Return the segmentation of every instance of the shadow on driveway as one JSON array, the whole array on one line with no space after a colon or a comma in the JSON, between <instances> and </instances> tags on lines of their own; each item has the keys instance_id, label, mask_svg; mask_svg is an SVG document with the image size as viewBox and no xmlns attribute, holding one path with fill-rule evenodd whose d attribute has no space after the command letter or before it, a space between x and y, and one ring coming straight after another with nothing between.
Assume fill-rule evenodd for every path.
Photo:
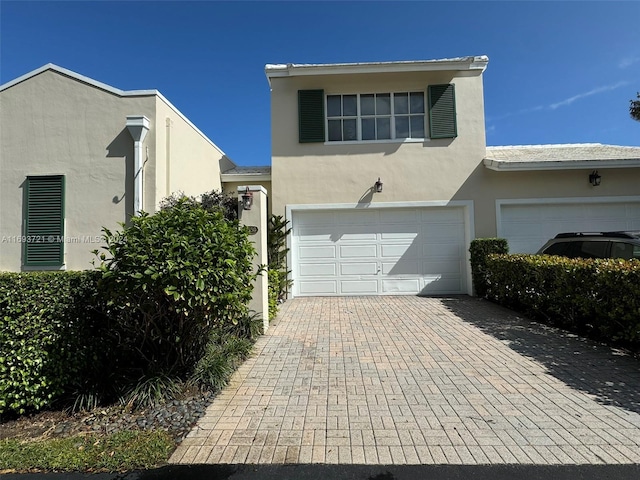
<instances>
[{"instance_id":1,"label":"shadow on driveway","mask_svg":"<svg viewBox=\"0 0 640 480\"><path fill-rule=\"evenodd\" d=\"M472 324L479 328L485 333L499 340L516 352L532 359L544 365L548 373L572 388L597 396L595 400L602 404L619 407L640 414L640 359L626 353L578 336L568 332L528 320L512 311L483 299L466 297L441 299L444 305L463 320Z\"/></svg>"}]
</instances>

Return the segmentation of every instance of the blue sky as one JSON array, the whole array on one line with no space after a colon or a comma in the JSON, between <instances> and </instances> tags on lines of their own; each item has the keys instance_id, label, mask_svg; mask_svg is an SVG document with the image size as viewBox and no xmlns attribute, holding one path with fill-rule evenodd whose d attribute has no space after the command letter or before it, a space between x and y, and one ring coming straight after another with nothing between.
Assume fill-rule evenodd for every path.
<instances>
[{"instance_id":1,"label":"blue sky","mask_svg":"<svg viewBox=\"0 0 640 480\"><path fill-rule=\"evenodd\" d=\"M4 83L50 62L123 90L158 89L239 165L265 165L270 163L270 98L263 66L268 63L322 63L429 59L488 54L490 61L484 76L487 145L503 145L594 142L640 146L640 123L632 120L628 113L629 102L640 89L640 1L576 2L537 1L407 2L323 2L105 1L0 1L0 83Z\"/></svg>"}]
</instances>

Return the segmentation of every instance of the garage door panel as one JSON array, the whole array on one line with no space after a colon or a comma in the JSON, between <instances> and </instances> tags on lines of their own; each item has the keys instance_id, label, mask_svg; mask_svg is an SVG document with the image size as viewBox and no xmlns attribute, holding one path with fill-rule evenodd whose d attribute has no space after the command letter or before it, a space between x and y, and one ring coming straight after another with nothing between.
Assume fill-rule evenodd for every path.
<instances>
[{"instance_id":1,"label":"garage door panel","mask_svg":"<svg viewBox=\"0 0 640 480\"><path fill-rule=\"evenodd\" d=\"M421 211L421 223L438 224L457 224L464 223L464 215L462 209L440 208L433 208L429 209L425 209Z\"/></svg>"},{"instance_id":2,"label":"garage door panel","mask_svg":"<svg viewBox=\"0 0 640 480\"><path fill-rule=\"evenodd\" d=\"M429 257L434 258L443 258L447 259L460 258L462 249L461 245L449 243L440 243L438 244L428 244L422 246L422 257L427 258Z\"/></svg>"},{"instance_id":3,"label":"garage door panel","mask_svg":"<svg viewBox=\"0 0 640 480\"><path fill-rule=\"evenodd\" d=\"M460 274L462 265L460 263L456 263L452 261L444 261L440 259L434 259L432 260L427 260L422 262L422 272L427 275L442 274L453 274L459 276Z\"/></svg>"},{"instance_id":4,"label":"garage door panel","mask_svg":"<svg viewBox=\"0 0 640 480\"><path fill-rule=\"evenodd\" d=\"M456 207L440 208L412 208L408 207L349 211L319 212L316 224L316 212L294 212L292 253L294 262L294 295L359 295L441 293L464 293L466 289L465 235L464 210Z\"/></svg>"},{"instance_id":5,"label":"garage door panel","mask_svg":"<svg viewBox=\"0 0 640 480\"><path fill-rule=\"evenodd\" d=\"M394 245L381 245L381 258L397 258L401 257L408 258L419 258L419 249L412 244L396 244Z\"/></svg>"},{"instance_id":6,"label":"garage door panel","mask_svg":"<svg viewBox=\"0 0 640 480\"><path fill-rule=\"evenodd\" d=\"M425 284L420 294L444 294L461 289L461 281L459 277L452 278L441 276L432 276L425 279Z\"/></svg>"},{"instance_id":7,"label":"garage door panel","mask_svg":"<svg viewBox=\"0 0 640 480\"><path fill-rule=\"evenodd\" d=\"M382 293L386 294L401 293L415 293L420 291L420 283L421 283L419 279L387 279L382 281Z\"/></svg>"},{"instance_id":8,"label":"garage door panel","mask_svg":"<svg viewBox=\"0 0 640 480\"><path fill-rule=\"evenodd\" d=\"M298 281L299 287L299 291L301 295L334 295L338 294L337 281L319 280L311 281L313 280L305 280L303 281Z\"/></svg>"},{"instance_id":9,"label":"garage door panel","mask_svg":"<svg viewBox=\"0 0 640 480\"><path fill-rule=\"evenodd\" d=\"M340 225L360 225L369 226L376 223L378 215L376 211L364 211L360 210L355 212L335 212L335 224Z\"/></svg>"},{"instance_id":10,"label":"garage door panel","mask_svg":"<svg viewBox=\"0 0 640 480\"><path fill-rule=\"evenodd\" d=\"M373 245L340 245L340 259L361 258L366 258L368 257L373 258L377 258L377 247L374 243Z\"/></svg>"},{"instance_id":11,"label":"garage door panel","mask_svg":"<svg viewBox=\"0 0 640 480\"><path fill-rule=\"evenodd\" d=\"M379 293L378 288L378 282L375 280L365 281L367 280L361 280L353 281L343 280L340 282L341 288L341 293L346 294L375 294Z\"/></svg>"},{"instance_id":12,"label":"garage door panel","mask_svg":"<svg viewBox=\"0 0 640 480\"><path fill-rule=\"evenodd\" d=\"M356 262L354 263L340 263L340 271L341 275L375 275L377 272L377 262Z\"/></svg>"},{"instance_id":13,"label":"garage door panel","mask_svg":"<svg viewBox=\"0 0 640 480\"><path fill-rule=\"evenodd\" d=\"M299 275L302 277L314 277L331 276L335 276L337 272L337 267L335 263L299 263Z\"/></svg>"},{"instance_id":14,"label":"garage door panel","mask_svg":"<svg viewBox=\"0 0 640 480\"><path fill-rule=\"evenodd\" d=\"M421 273L420 268L420 262L416 259L403 259L405 258L397 260L396 262L381 262L381 271L383 275L418 275Z\"/></svg>"},{"instance_id":15,"label":"garage door panel","mask_svg":"<svg viewBox=\"0 0 640 480\"><path fill-rule=\"evenodd\" d=\"M381 224L404 224L408 226L412 226L420 223L419 220L418 213L415 209L397 210L388 210L386 209L379 212L380 217L379 220Z\"/></svg>"},{"instance_id":16,"label":"garage door panel","mask_svg":"<svg viewBox=\"0 0 640 480\"><path fill-rule=\"evenodd\" d=\"M315 259L336 258L336 247L332 245L328 245L324 246L301 246L299 249L299 257L301 260L308 259Z\"/></svg>"}]
</instances>

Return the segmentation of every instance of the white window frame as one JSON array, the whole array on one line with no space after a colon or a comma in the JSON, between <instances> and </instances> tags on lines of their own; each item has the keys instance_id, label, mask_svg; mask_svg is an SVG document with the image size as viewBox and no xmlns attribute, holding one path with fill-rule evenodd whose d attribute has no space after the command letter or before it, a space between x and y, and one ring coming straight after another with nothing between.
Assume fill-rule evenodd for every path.
<instances>
[{"instance_id":1,"label":"white window frame","mask_svg":"<svg viewBox=\"0 0 640 480\"><path fill-rule=\"evenodd\" d=\"M324 119L325 123L325 145L365 144L380 143L423 143L429 141L427 134L428 127L427 102L427 95L425 90L406 90L408 91L352 93L325 93L324 103L325 111ZM424 137L395 138L396 128L396 116L408 117L417 116L416 114L395 114L395 107L394 96L397 94L410 94L419 92L423 94L423 106L424 104L423 121ZM370 118L374 119L388 117L390 118L390 131L393 138L386 139L362 140L362 133L361 122L363 118ZM390 94L390 107L391 111L389 115L362 115L361 110L361 95L383 95ZM329 117L328 112L328 98L332 96L339 96L341 97L355 95L357 112L356 116L349 116ZM356 132L357 140L329 140L329 120L337 120L356 119Z\"/></svg>"}]
</instances>

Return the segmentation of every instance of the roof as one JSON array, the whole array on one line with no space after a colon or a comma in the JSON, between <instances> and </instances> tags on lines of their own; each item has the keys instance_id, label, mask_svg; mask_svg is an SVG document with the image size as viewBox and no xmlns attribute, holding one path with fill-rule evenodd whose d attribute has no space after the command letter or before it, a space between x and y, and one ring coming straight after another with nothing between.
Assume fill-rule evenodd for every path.
<instances>
[{"instance_id":1,"label":"roof","mask_svg":"<svg viewBox=\"0 0 640 480\"><path fill-rule=\"evenodd\" d=\"M481 56L472 56L440 59L428 60L356 63L314 64L265 64L265 71L267 78L296 76L309 75L327 75L336 74L409 72L455 70L485 70L489 59L485 54Z\"/></svg>"},{"instance_id":2,"label":"roof","mask_svg":"<svg viewBox=\"0 0 640 480\"><path fill-rule=\"evenodd\" d=\"M0 92L1 92L30 79L47 71L52 71L75 80L79 82L121 97L126 97L155 96L159 98L210 144L232 163L235 164L224 152L199 129L181 112L158 91L154 89L144 90L136 90L124 91L62 67L49 63L0 86Z\"/></svg>"},{"instance_id":3,"label":"roof","mask_svg":"<svg viewBox=\"0 0 640 480\"><path fill-rule=\"evenodd\" d=\"M621 168L640 167L640 147L628 146L606 145L597 143L579 144L530 145L512 146L497 146L487 147L484 164L487 168L498 171L527 171L538 170L608 168Z\"/></svg>"},{"instance_id":4,"label":"roof","mask_svg":"<svg viewBox=\"0 0 640 480\"><path fill-rule=\"evenodd\" d=\"M221 177L223 182L236 182L259 181L271 181L271 166L236 166L236 167L223 171Z\"/></svg>"}]
</instances>

